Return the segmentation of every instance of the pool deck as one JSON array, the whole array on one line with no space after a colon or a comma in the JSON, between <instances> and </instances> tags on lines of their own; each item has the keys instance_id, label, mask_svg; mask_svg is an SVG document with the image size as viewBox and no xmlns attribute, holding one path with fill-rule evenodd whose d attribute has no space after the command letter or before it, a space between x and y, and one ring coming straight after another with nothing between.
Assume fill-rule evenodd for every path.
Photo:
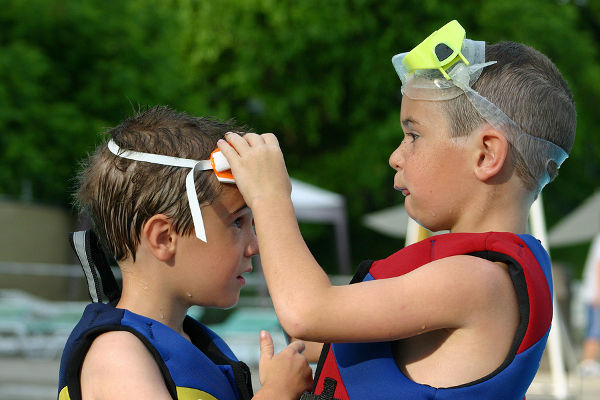
<instances>
[{"instance_id":1,"label":"pool deck","mask_svg":"<svg viewBox=\"0 0 600 400\"><path fill-rule=\"evenodd\" d=\"M53 359L11 358L0 358L0 400L55 400L57 394L56 390L59 365L59 360ZM600 377L582 379L576 376L570 376L569 382L570 392L568 399L591 400L600 399ZM527 400L550 400L555 398L552 394L551 375L545 371L540 371L533 382L527 395ZM259 385L255 380L258 376L258 371L253 369L255 391Z\"/></svg>"}]
</instances>

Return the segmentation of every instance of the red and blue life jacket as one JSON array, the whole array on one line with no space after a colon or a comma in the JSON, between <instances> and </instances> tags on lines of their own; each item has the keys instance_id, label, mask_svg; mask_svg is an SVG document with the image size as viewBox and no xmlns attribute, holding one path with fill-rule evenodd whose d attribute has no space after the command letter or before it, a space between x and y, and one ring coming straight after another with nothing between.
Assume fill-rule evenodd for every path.
<instances>
[{"instance_id":1,"label":"red and blue life jacket","mask_svg":"<svg viewBox=\"0 0 600 400\"><path fill-rule=\"evenodd\" d=\"M315 375L313 393L303 395L302 399L376 400L399 399L422 400L429 399L442 400L523 399L538 369L550 328L552 316L552 280L549 256L536 238L529 235L490 232L480 234L456 233L434 236L405 248L382 260L362 262L351 283L401 276L435 260L456 255L470 255L506 264L516 292L519 306L520 320L510 351L503 363L492 373L473 382L446 388L437 388L417 383L405 376L397 366L392 353L392 342L360 343L337 343L325 344Z\"/></svg>"}]
</instances>

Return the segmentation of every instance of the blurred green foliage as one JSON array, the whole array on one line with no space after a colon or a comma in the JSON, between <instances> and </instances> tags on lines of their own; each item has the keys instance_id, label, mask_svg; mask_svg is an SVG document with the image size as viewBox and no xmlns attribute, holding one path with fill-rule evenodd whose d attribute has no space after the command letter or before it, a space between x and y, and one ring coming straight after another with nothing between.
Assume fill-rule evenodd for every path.
<instances>
[{"instance_id":1,"label":"blurred green foliage","mask_svg":"<svg viewBox=\"0 0 600 400\"><path fill-rule=\"evenodd\" d=\"M386 159L402 138L399 122L400 84L390 62L392 55L407 50L450 19L458 19L466 28L468 37L490 42L509 40L524 42L551 56L572 87L579 113L578 136L571 157L564 165L558 179L547 187L544 200L549 227L597 189L600 172L600 137L595 131L600 116L595 110L600 94L599 40L600 34L600 3L591 1L511 0L474 0L457 3L438 0L384 2L375 0L219 0L128 0L124 2L92 0L4 0L0 21L0 152L0 195L19 197L29 187L35 200L68 205L77 162L101 140L99 134L106 126L113 126L139 106L165 103L194 114L236 119L260 132L277 132L291 175L345 195L348 201L355 259L383 256L398 245L360 227L363 214L403 201L392 189L392 172Z\"/></svg>"},{"instance_id":2,"label":"blurred green foliage","mask_svg":"<svg viewBox=\"0 0 600 400\"><path fill-rule=\"evenodd\" d=\"M24 186L31 188L33 199L68 205L74 175L79 161L99 140L98 132L130 114L133 106L148 103L174 103L184 91L178 75L182 69L178 50L177 15L161 1L111 1L3 0L0 17L0 157L2 164L0 171L0 194L18 196Z\"/></svg>"}]
</instances>

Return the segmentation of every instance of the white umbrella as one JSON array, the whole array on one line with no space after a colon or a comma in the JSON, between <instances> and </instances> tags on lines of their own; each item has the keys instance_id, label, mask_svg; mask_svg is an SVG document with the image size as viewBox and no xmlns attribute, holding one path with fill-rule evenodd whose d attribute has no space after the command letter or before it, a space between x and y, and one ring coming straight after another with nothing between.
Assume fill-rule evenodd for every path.
<instances>
[{"instance_id":1,"label":"white umbrella","mask_svg":"<svg viewBox=\"0 0 600 400\"><path fill-rule=\"evenodd\" d=\"M335 230L336 249L339 272L343 274L351 274L349 236L347 222L347 216L345 198L340 194L328 191L322 188L291 178L292 188L291 197L297 218L300 221L316 223L329 223L333 225Z\"/></svg>"},{"instance_id":2,"label":"white umbrella","mask_svg":"<svg viewBox=\"0 0 600 400\"><path fill-rule=\"evenodd\" d=\"M558 222L549 232L549 240L550 246L560 247L590 241L600 230L600 190L597 190L595 194L590 197L574 210Z\"/></svg>"},{"instance_id":3,"label":"white umbrella","mask_svg":"<svg viewBox=\"0 0 600 400\"><path fill-rule=\"evenodd\" d=\"M398 205L367 214L363 218L364 225L380 233L397 238L406 238L408 222L408 216L404 206Z\"/></svg>"}]
</instances>

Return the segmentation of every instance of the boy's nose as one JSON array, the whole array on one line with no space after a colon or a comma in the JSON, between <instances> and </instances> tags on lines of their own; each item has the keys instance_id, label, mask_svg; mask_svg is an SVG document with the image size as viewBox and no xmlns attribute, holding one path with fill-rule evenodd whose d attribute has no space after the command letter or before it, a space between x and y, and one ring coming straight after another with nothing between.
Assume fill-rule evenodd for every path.
<instances>
[{"instance_id":1,"label":"boy's nose","mask_svg":"<svg viewBox=\"0 0 600 400\"><path fill-rule=\"evenodd\" d=\"M246 250L246 256L249 257L259 254L258 239L253 229L250 235L250 239Z\"/></svg>"},{"instance_id":2,"label":"boy's nose","mask_svg":"<svg viewBox=\"0 0 600 400\"><path fill-rule=\"evenodd\" d=\"M389 158L389 165L395 170L396 170L402 167L402 163L401 146L403 145L399 145L392 153Z\"/></svg>"}]
</instances>

